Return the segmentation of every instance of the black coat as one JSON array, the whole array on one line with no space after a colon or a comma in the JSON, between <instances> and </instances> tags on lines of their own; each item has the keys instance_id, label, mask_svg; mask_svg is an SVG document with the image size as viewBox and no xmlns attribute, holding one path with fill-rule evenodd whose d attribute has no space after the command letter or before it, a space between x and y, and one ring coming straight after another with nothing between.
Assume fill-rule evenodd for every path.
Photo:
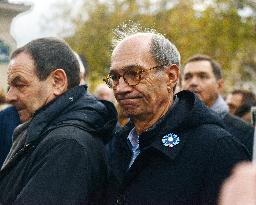
<instances>
[{"instance_id":1,"label":"black coat","mask_svg":"<svg viewBox=\"0 0 256 205\"><path fill-rule=\"evenodd\" d=\"M102 102L98 101L95 97L87 95L85 87L79 86L68 91L61 96L38 111L32 119L27 130L27 136L25 144L22 145L11 160L5 166L0 173L0 204L48 205L57 205L96 204L105 203L102 201L109 174L109 170L103 141L107 141L112 135L113 130L116 124L116 112L112 103Z\"/></svg>"},{"instance_id":2,"label":"black coat","mask_svg":"<svg viewBox=\"0 0 256 205\"><path fill-rule=\"evenodd\" d=\"M240 140L241 143L245 145L249 152L252 157L253 140L254 136L254 129L252 125L251 125L239 118L230 114L227 114L223 119L226 129L229 132L235 137Z\"/></svg>"},{"instance_id":3,"label":"black coat","mask_svg":"<svg viewBox=\"0 0 256 205\"><path fill-rule=\"evenodd\" d=\"M245 147L229 134L223 127L222 121L197 99L193 93L187 91L183 91L178 94L178 103L168 111L168 113L161 119L155 125L139 136L140 153L129 170L128 168L131 158L131 151L127 143L127 137L133 126L131 122L115 135L108 147L108 153L116 182L109 187L109 204L149 205L211 205L216 203L220 187L224 179L229 175L232 168L237 162L249 159L249 155ZM181 141L172 147L164 146L162 139L169 134Z\"/></svg>"}]
</instances>

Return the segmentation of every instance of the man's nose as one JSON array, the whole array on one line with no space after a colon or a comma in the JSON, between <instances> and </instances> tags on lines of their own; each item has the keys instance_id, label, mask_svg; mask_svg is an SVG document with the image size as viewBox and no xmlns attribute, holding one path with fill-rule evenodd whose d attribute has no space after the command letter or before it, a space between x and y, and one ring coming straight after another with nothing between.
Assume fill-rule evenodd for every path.
<instances>
[{"instance_id":1,"label":"man's nose","mask_svg":"<svg viewBox=\"0 0 256 205\"><path fill-rule=\"evenodd\" d=\"M191 85L189 86L197 86L199 82L198 78L195 76L193 77L192 77L189 84Z\"/></svg>"},{"instance_id":2,"label":"man's nose","mask_svg":"<svg viewBox=\"0 0 256 205\"><path fill-rule=\"evenodd\" d=\"M17 96L14 88L10 87L6 95L6 101L11 104L17 100Z\"/></svg>"},{"instance_id":3,"label":"man's nose","mask_svg":"<svg viewBox=\"0 0 256 205\"><path fill-rule=\"evenodd\" d=\"M130 91L132 88L132 87L128 85L125 81L123 77L120 77L119 80L118 84L114 87L114 92L118 93L122 93Z\"/></svg>"}]
</instances>

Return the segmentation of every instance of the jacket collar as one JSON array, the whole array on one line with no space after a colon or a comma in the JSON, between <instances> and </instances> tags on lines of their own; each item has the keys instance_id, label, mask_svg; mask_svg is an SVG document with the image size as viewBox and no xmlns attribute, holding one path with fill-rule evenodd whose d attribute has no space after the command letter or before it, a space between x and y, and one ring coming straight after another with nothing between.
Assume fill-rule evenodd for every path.
<instances>
[{"instance_id":1,"label":"jacket collar","mask_svg":"<svg viewBox=\"0 0 256 205\"><path fill-rule=\"evenodd\" d=\"M187 106L185 106L183 101L176 95L176 102L169 110L153 127L149 129L145 132L140 135L139 139L140 149L142 150L153 149L160 152L164 154L171 159L175 159L179 152L182 148L186 140L183 136L179 134L182 130L181 129L181 125L185 117L184 113L188 113L191 108ZM172 136L175 142L171 141L164 143L164 138L167 138ZM179 143L175 143L178 139Z\"/></svg>"},{"instance_id":2,"label":"jacket collar","mask_svg":"<svg viewBox=\"0 0 256 205\"><path fill-rule=\"evenodd\" d=\"M37 111L36 112L32 119L28 128L27 136L27 140L26 143L28 144L36 140L40 137L42 133L46 131L45 129L51 122L53 120L59 116L63 111L67 109L78 100L81 96L85 94L87 89L87 86L77 86L67 91L60 96L55 99L51 102L41 108Z\"/></svg>"},{"instance_id":3,"label":"jacket collar","mask_svg":"<svg viewBox=\"0 0 256 205\"><path fill-rule=\"evenodd\" d=\"M170 108L166 115L161 118L158 122L146 131L139 136L139 144L141 152L142 153L147 150L149 151L153 149L153 150L158 151L164 154L168 157L173 160L179 153L183 146L187 140L187 135L185 133L195 127L197 127L203 124L216 124L222 127L225 127L218 116L217 116L200 101L192 92L186 91L182 91L176 95L178 102ZM178 138L179 138L179 143L173 144L174 146L164 146L163 138L168 136ZM127 128L132 129L133 125L130 122L124 130L125 135L125 141L127 137ZM172 141L168 144L172 145Z\"/></svg>"}]
</instances>

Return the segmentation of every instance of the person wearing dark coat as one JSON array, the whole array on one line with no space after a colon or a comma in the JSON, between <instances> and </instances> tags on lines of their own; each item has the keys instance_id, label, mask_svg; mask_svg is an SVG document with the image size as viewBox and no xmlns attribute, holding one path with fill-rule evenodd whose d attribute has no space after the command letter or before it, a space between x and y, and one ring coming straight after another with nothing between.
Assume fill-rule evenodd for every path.
<instances>
[{"instance_id":1,"label":"person wearing dark coat","mask_svg":"<svg viewBox=\"0 0 256 205\"><path fill-rule=\"evenodd\" d=\"M5 108L5 109L0 111L0 167L1 167L11 147L12 143L12 135L14 130L20 123L20 119L17 111L15 107L13 106L9 106L11 107Z\"/></svg>"},{"instance_id":2,"label":"person wearing dark coat","mask_svg":"<svg viewBox=\"0 0 256 205\"><path fill-rule=\"evenodd\" d=\"M116 111L112 102L98 101L95 97L88 95L86 86L79 86L79 66L77 60L69 46L62 41L54 38L40 38L32 41L12 53L8 76L8 80L10 87L6 97L9 102L15 105L21 118L25 122L16 129L13 136L13 145L0 171L0 204L52 205L60 204L64 205L99 204L104 204L104 194L110 174L104 143L111 137L117 121Z\"/></svg>"},{"instance_id":3,"label":"person wearing dark coat","mask_svg":"<svg viewBox=\"0 0 256 205\"><path fill-rule=\"evenodd\" d=\"M183 89L192 91L212 110L218 114L223 121L225 125L225 129L229 132L243 144L244 144L251 155L252 155L253 142L254 130L253 126L246 122L240 119L233 115L229 114L229 108L227 104L222 97L221 93L224 87L224 82L221 71L221 66L214 60L208 56L204 55L195 55L190 58L186 63L184 67L183 74L182 85Z\"/></svg>"},{"instance_id":4,"label":"person wearing dark coat","mask_svg":"<svg viewBox=\"0 0 256 205\"><path fill-rule=\"evenodd\" d=\"M252 157L253 150L254 130L253 126L246 122L242 120L238 117L231 114L227 113L223 119L225 126L226 130L231 133L231 135L235 137L241 141L245 146L249 152Z\"/></svg>"},{"instance_id":5,"label":"person wearing dark coat","mask_svg":"<svg viewBox=\"0 0 256 205\"><path fill-rule=\"evenodd\" d=\"M236 163L249 159L249 155L245 147L226 131L220 118L204 105L192 92L183 91L174 96L175 87L179 77L180 56L177 49L170 41L160 34L151 32L136 32L125 35L116 45L113 51L110 72L104 79L107 84L112 87L116 98L125 115L130 118L130 122L123 128L115 133L113 138L107 147L111 167L113 171L111 183L108 189L108 204L139 205L159 204L164 205L213 205L217 203L221 184L229 175L232 168Z\"/></svg>"}]
</instances>

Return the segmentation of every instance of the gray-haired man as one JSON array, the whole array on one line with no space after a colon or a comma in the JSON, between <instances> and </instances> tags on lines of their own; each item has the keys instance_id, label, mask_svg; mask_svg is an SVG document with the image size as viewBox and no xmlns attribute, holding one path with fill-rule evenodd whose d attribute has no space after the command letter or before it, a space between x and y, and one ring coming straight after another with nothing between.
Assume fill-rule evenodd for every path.
<instances>
[{"instance_id":1,"label":"gray-haired man","mask_svg":"<svg viewBox=\"0 0 256 205\"><path fill-rule=\"evenodd\" d=\"M215 204L217 200L220 186L225 178L229 175L231 169L238 161L247 160L249 156L243 146L232 139L229 133L224 130L219 118L212 114L206 106L192 93L187 90L174 95L174 89L179 77L180 54L176 48L170 41L160 34L152 32L135 32L125 36L116 44L112 54L110 71L105 80L108 85L112 87L116 98L126 116L130 118L130 123L117 133L108 148L111 164L116 180L108 199L110 204L155 204L190 205Z\"/></svg>"}]
</instances>

